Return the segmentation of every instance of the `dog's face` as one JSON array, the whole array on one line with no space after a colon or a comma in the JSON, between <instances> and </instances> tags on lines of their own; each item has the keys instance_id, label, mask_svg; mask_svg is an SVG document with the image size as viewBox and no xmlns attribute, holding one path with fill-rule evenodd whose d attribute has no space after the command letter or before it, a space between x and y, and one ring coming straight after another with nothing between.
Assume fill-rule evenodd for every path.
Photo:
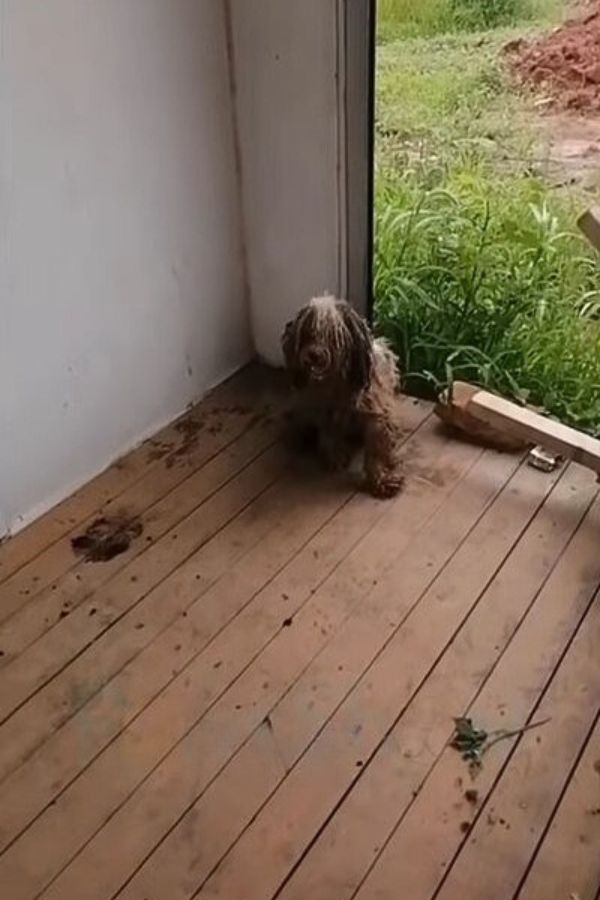
<instances>
[{"instance_id":1,"label":"dog's face","mask_svg":"<svg viewBox=\"0 0 600 900\"><path fill-rule=\"evenodd\" d=\"M370 382L373 363L372 338L366 323L345 301L340 301L330 296L313 299L286 327L282 339L282 345L287 367L292 375L295 384L300 387L332 380L343 381L352 389L358 391L364 389Z\"/></svg>"}]
</instances>

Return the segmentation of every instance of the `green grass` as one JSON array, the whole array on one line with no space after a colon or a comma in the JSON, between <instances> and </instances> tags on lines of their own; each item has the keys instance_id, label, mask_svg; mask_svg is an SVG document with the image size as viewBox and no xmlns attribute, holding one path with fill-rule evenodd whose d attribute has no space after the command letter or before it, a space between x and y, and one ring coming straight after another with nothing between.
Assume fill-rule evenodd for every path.
<instances>
[{"instance_id":1,"label":"green grass","mask_svg":"<svg viewBox=\"0 0 600 900\"><path fill-rule=\"evenodd\" d=\"M590 198L550 187L537 133L531 129L532 106L516 93L501 63L501 46L516 32L498 29L482 33L456 33L428 38L406 39L380 47L378 71L375 294L377 325L399 352L409 388L428 395L460 377L542 407L562 420L598 434L600 430L600 265L582 238L575 233L575 218Z\"/></svg>"},{"instance_id":2,"label":"green grass","mask_svg":"<svg viewBox=\"0 0 600 900\"><path fill-rule=\"evenodd\" d=\"M562 7L561 0L378 0L378 34L381 41L410 37L426 36L466 29L477 30L510 25L526 21L538 21L556 16Z\"/></svg>"}]
</instances>

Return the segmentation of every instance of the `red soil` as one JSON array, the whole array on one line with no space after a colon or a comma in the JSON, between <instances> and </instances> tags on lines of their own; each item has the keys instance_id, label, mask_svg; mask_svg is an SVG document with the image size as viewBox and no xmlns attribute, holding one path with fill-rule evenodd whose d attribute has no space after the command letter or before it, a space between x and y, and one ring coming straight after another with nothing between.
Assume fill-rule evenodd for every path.
<instances>
[{"instance_id":1,"label":"red soil","mask_svg":"<svg viewBox=\"0 0 600 900\"><path fill-rule=\"evenodd\" d=\"M594 0L582 14L533 42L520 41L511 43L505 50L513 55L513 65L516 73L521 80L543 90L556 106L581 112L600 111L600 0Z\"/></svg>"}]
</instances>

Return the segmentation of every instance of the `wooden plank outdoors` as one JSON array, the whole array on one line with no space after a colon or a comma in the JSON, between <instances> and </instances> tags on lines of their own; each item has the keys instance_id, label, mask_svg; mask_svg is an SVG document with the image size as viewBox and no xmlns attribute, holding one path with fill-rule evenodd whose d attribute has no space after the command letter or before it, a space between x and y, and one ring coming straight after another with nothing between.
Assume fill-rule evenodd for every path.
<instances>
[{"instance_id":1,"label":"wooden plank outdoors","mask_svg":"<svg viewBox=\"0 0 600 900\"><path fill-rule=\"evenodd\" d=\"M578 220L578 226L590 242L595 249L600 250L600 208L596 207L595 206L583 213Z\"/></svg>"},{"instance_id":2,"label":"wooden plank outdoors","mask_svg":"<svg viewBox=\"0 0 600 900\"><path fill-rule=\"evenodd\" d=\"M600 476L600 440L557 421L541 415L527 407L522 407L503 398L457 381L455 388L458 394L462 396L466 412L471 417L498 432L534 444L540 444L545 448L587 467Z\"/></svg>"}]
</instances>

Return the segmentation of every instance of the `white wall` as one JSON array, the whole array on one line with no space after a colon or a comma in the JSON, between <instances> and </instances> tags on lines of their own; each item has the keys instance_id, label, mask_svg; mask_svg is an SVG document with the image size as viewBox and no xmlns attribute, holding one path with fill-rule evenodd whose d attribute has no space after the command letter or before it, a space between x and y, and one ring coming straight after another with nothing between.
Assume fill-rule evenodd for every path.
<instances>
[{"instance_id":1,"label":"white wall","mask_svg":"<svg viewBox=\"0 0 600 900\"><path fill-rule=\"evenodd\" d=\"M280 335L285 322L315 294L329 290L349 299L362 313L366 311L370 272L369 247L371 204L370 199L371 87L373 0L225 0L229 15L237 89L236 106L242 170L243 207L254 342L259 355L273 364L281 363Z\"/></svg>"},{"instance_id":2,"label":"white wall","mask_svg":"<svg viewBox=\"0 0 600 900\"><path fill-rule=\"evenodd\" d=\"M244 292L223 0L0 0L2 16L0 187L0 526L15 528L69 492L141 438L177 414L186 404L248 359L251 350ZM262 115L254 130L265 129L256 148L260 152L276 134ZM273 262L275 280L284 287L285 258ZM313 238L301 245L294 238L290 253L310 254ZM288 177L274 172L278 191ZM270 273L261 269L258 287ZM276 214L273 229L283 226Z\"/></svg>"},{"instance_id":3,"label":"white wall","mask_svg":"<svg viewBox=\"0 0 600 900\"><path fill-rule=\"evenodd\" d=\"M340 190L340 140L338 70L340 0L228 0L231 14L237 92L236 103L242 159L243 200L253 331L256 348L262 357L273 364L280 361L279 337L285 321L316 292L343 292L341 246L342 215Z\"/></svg>"}]
</instances>

